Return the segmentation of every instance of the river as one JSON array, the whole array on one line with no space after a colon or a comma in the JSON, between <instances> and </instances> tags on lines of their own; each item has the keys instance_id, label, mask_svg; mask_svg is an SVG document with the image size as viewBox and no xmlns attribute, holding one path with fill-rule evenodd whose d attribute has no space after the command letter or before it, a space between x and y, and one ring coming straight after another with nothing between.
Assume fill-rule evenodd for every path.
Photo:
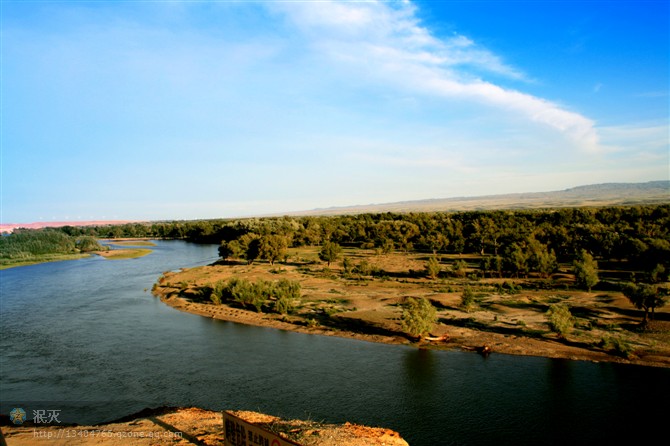
<instances>
[{"instance_id":1,"label":"river","mask_svg":"<svg viewBox=\"0 0 670 446\"><path fill-rule=\"evenodd\" d=\"M113 261L97 257L27 266L0 271L0 409L4 415L15 406L30 410L59 410L59 421L87 424L113 420L150 406L196 406L212 410L233 409L254 410L280 416L331 422L347 421L395 429L412 445L481 445L592 444L619 443L628 438L640 443L662 428L667 409L656 410L670 398L670 369L493 354L485 358L473 353L418 350L411 347L301 334L219 321L174 310L152 296L149 289L162 272L211 263L216 259L216 246L159 240L152 254L136 259Z\"/></svg>"}]
</instances>

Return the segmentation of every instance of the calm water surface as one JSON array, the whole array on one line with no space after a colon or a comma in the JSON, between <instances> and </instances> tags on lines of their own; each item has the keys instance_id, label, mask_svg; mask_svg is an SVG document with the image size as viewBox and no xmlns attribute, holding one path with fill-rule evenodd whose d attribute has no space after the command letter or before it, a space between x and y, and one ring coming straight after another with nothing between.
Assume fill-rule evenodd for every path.
<instances>
[{"instance_id":1,"label":"calm water surface","mask_svg":"<svg viewBox=\"0 0 670 446\"><path fill-rule=\"evenodd\" d=\"M0 375L0 402L3 415L16 405L25 409L59 409L61 422L96 423L113 420L148 407L193 405L210 409L238 409L257 410L277 415L335 422L348 421L397 429L412 446L424 445L589 444L618 443L628 438L637 442L651 438L667 418L667 402L670 397L670 370L664 369L492 354L489 358L462 352L441 352L279 331L224 322L176 311L151 296L149 289L163 271L206 264L216 261L216 247L160 240L152 254L135 260L110 261L98 257L23 267L0 271Z\"/></svg>"}]
</instances>

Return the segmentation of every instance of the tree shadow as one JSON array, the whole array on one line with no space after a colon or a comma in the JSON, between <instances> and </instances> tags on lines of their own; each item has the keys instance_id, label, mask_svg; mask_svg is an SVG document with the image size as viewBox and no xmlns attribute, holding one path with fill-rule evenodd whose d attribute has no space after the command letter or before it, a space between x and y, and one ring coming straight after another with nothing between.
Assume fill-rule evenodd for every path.
<instances>
[{"instance_id":1,"label":"tree shadow","mask_svg":"<svg viewBox=\"0 0 670 446\"><path fill-rule=\"evenodd\" d=\"M544 339L544 333L536 330L531 331L521 326L516 325L508 327L497 325L492 325L469 318L459 319L450 319L440 318L439 321L444 324L453 326L467 328L479 331L486 332L495 333L510 336L514 336Z\"/></svg>"},{"instance_id":2,"label":"tree shadow","mask_svg":"<svg viewBox=\"0 0 670 446\"><path fill-rule=\"evenodd\" d=\"M331 316L324 312L316 315L314 319L318 321L321 325L325 327L358 333L372 335L379 335L391 337L402 337L411 339L406 333L386 327L380 325L374 322L363 320L365 319L351 318L335 314Z\"/></svg>"},{"instance_id":3,"label":"tree shadow","mask_svg":"<svg viewBox=\"0 0 670 446\"><path fill-rule=\"evenodd\" d=\"M574 307L570 306L570 311L573 316L585 319L597 319L602 317L604 312L602 311L586 307Z\"/></svg>"},{"instance_id":4,"label":"tree shadow","mask_svg":"<svg viewBox=\"0 0 670 446\"><path fill-rule=\"evenodd\" d=\"M239 259L220 259L210 264L209 266L229 266L246 265L247 261Z\"/></svg>"},{"instance_id":5,"label":"tree shadow","mask_svg":"<svg viewBox=\"0 0 670 446\"><path fill-rule=\"evenodd\" d=\"M606 294L600 294L595 297L597 301L604 303L612 303L616 300L611 296Z\"/></svg>"},{"instance_id":6,"label":"tree shadow","mask_svg":"<svg viewBox=\"0 0 670 446\"><path fill-rule=\"evenodd\" d=\"M466 328L484 332L495 333L504 335L528 338L541 340L547 342L553 342L562 344L567 346L590 350L598 350L594 344L586 342L570 340L564 337L547 337L548 332L539 330L531 330L522 326L514 326L506 327L497 325L493 326L488 324L471 319L446 319L442 318L438 321L444 324Z\"/></svg>"},{"instance_id":7,"label":"tree shadow","mask_svg":"<svg viewBox=\"0 0 670 446\"><path fill-rule=\"evenodd\" d=\"M620 315L642 320L644 316L644 311L635 309L628 309L617 307L611 306L606 308L607 310ZM656 312L654 315L654 320L663 321L670 321L670 313L664 312ZM651 311L649 315L651 318Z\"/></svg>"}]
</instances>

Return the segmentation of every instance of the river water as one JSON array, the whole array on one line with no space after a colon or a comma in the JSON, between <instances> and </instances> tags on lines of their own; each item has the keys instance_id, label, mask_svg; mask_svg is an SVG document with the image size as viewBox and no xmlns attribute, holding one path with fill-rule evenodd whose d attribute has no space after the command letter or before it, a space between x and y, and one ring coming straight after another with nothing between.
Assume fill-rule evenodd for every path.
<instances>
[{"instance_id":1,"label":"river water","mask_svg":"<svg viewBox=\"0 0 670 446\"><path fill-rule=\"evenodd\" d=\"M629 439L642 442L664 427L670 390L670 369L491 354L487 359L473 353L418 350L407 346L387 345L246 326L183 313L166 306L149 293L161 272L211 263L216 259L216 246L159 240L152 254L136 259L113 261L96 257L0 270L0 409L4 415L13 407L23 407L30 417L33 410L59 410L59 421L87 424L113 420L148 407L192 405L212 410L233 409L255 410L279 416L331 422L347 421L395 429L412 445L468 445L605 444Z\"/></svg>"}]
</instances>

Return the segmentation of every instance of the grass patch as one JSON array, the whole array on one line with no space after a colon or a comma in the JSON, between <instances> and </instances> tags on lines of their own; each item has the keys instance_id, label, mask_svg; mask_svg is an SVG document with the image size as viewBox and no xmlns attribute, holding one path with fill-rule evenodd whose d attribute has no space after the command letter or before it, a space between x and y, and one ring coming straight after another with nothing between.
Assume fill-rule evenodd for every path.
<instances>
[{"instance_id":1,"label":"grass patch","mask_svg":"<svg viewBox=\"0 0 670 446\"><path fill-rule=\"evenodd\" d=\"M120 249L118 250L113 250L101 252L97 252L97 254L107 259L114 260L121 260L126 259L137 258L142 257L153 252L149 249Z\"/></svg>"}]
</instances>

